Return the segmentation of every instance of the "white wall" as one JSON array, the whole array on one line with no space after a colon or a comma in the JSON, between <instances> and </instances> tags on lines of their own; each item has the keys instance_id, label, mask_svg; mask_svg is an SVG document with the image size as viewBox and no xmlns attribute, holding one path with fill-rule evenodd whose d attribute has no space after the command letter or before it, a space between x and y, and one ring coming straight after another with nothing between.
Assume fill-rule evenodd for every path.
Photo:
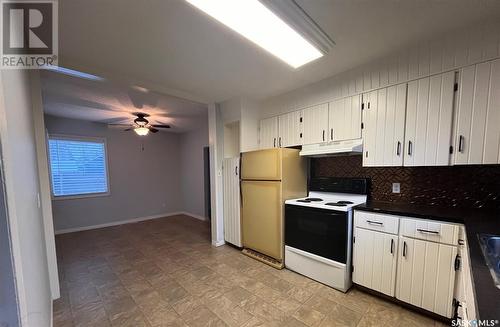
<instances>
[{"instance_id":1,"label":"white wall","mask_svg":"<svg viewBox=\"0 0 500 327\"><path fill-rule=\"evenodd\" d=\"M104 124L56 117L45 115L45 121L49 134L62 134L80 136L103 137L107 142L107 149L110 191L110 196L60 200L53 200L54 223L56 231L106 224L143 217L173 213L182 211L182 196L181 187L179 134L161 132L142 138L138 136L132 131L125 132L117 128L109 128Z\"/></svg>"},{"instance_id":2,"label":"white wall","mask_svg":"<svg viewBox=\"0 0 500 327\"><path fill-rule=\"evenodd\" d=\"M3 167L7 199L8 214L12 240L12 248L16 273L21 320L24 326L49 327L52 317L52 300L47 260L42 212L38 202L39 192L37 158L34 133L30 83L27 72L19 70L7 70L1 72L0 89L3 94L3 101L0 93L0 135Z\"/></svg>"},{"instance_id":3,"label":"white wall","mask_svg":"<svg viewBox=\"0 0 500 327\"><path fill-rule=\"evenodd\" d=\"M334 99L352 95L387 86L397 84L470 65L499 57L500 53L500 23L488 23L451 32L445 35L437 36L432 40L426 40L408 47L396 53L318 82L265 100L261 103L260 118L264 118L304 108L310 106L330 101Z\"/></svg>"},{"instance_id":4,"label":"white wall","mask_svg":"<svg viewBox=\"0 0 500 327\"><path fill-rule=\"evenodd\" d=\"M182 198L182 210L187 213L197 218L203 219L207 219L205 209L205 189L204 185L205 181L204 170L204 147L208 146L208 122L206 118L198 129L193 131L181 134L180 137L180 170Z\"/></svg>"},{"instance_id":5,"label":"white wall","mask_svg":"<svg viewBox=\"0 0 500 327\"><path fill-rule=\"evenodd\" d=\"M52 207L49 172L48 169L48 161L46 141L46 133L44 119L42 95L39 70L30 72L31 81L34 129L36 143L38 171L39 177L40 197L43 219L46 247L47 259L49 270L49 274L52 299L58 299L60 296L59 275L57 261L54 231L54 224Z\"/></svg>"}]
</instances>

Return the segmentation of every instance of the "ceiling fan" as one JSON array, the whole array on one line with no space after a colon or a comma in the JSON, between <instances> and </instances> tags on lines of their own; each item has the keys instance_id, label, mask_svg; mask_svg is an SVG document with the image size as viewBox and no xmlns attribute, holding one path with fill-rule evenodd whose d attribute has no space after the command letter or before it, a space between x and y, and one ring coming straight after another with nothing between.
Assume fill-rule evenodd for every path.
<instances>
[{"instance_id":1,"label":"ceiling fan","mask_svg":"<svg viewBox=\"0 0 500 327\"><path fill-rule=\"evenodd\" d=\"M159 131L158 128L165 128L167 129L172 127L170 125L162 124L152 124L145 118L150 116L149 114L140 112L131 113L136 117L133 122L132 126L128 127L125 131L133 130L137 135L144 136L150 132L155 133Z\"/></svg>"}]
</instances>

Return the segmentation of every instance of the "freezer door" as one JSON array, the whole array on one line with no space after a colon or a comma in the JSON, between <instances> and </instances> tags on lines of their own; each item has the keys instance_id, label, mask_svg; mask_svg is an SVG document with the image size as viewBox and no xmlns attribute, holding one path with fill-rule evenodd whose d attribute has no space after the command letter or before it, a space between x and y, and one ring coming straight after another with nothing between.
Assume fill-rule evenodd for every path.
<instances>
[{"instance_id":1,"label":"freezer door","mask_svg":"<svg viewBox=\"0 0 500 327\"><path fill-rule=\"evenodd\" d=\"M283 260L283 224L281 186L281 182L269 181L242 181L241 185L242 199L242 218L243 246L279 260Z\"/></svg>"},{"instance_id":2,"label":"freezer door","mask_svg":"<svg viewBox=\"0 0 500 327\"><path fill-rule=\"evenodd\" d=\"M282 176L281 153L282 149L277 148L275 149L271 149L246 152L242 154L241 173L241 179L248 180L281 180Z\"/></svg>"}]
</instances>

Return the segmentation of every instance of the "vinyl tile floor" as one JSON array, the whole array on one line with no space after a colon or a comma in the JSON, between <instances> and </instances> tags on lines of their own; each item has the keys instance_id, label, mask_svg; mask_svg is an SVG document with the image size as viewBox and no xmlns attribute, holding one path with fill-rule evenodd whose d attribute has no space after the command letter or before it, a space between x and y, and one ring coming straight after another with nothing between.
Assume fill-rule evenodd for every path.
<instances>
[{"instance_id":1,"label":"vinyl tile floor","mask_svg":"<svg viewBox=\"0 0 500 327\"><path fill-rule=\"evenodd\" d=\"M54 302L54 327L104 327L229 326L239 327L268 326L314 327L341 326L445 326L440 323L391 303L354 289L345 294L288 270L277 270L243 255L239 250L227 245L215 248L211 245L209 224L187 216L180 215L138 223L62 235L56 237L62 297Z\"/></svg>"}]
</instances>

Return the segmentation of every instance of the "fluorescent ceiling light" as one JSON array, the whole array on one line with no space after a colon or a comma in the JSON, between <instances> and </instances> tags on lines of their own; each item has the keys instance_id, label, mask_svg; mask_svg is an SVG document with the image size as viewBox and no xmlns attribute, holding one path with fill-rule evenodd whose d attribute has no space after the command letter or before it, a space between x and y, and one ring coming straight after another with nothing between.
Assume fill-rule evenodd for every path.
<instances>
[{"instance_id":1,"label":"fluorescent ceiling light","mask_svg":"<svg viewBox=\"0 0 500 327\"><path fill-rule=\"evenodd\" d=\"M245 37L295 68L299 67L307 63L323 56L321 52L280 18L258 0L185 0Z\"/></svg>"}]
</instances>

